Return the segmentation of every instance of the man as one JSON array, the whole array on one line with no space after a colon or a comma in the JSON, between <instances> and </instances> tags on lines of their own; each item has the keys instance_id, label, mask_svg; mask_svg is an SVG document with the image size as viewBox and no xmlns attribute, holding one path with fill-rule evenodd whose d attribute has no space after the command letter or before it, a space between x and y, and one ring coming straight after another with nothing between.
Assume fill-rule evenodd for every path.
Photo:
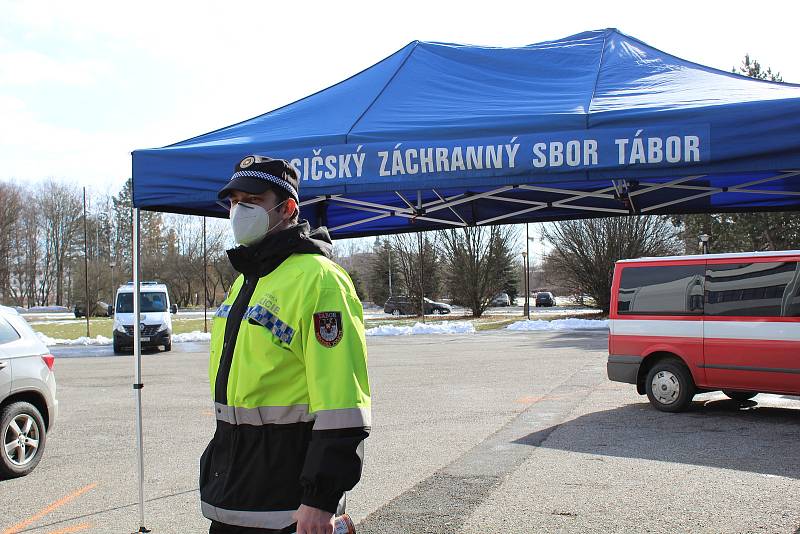
<instances>
[{"instance_id":1,"label":"man","mask_svg":"<svg viewBox=\"0 0 800 534\"><path fill-rule=\"evenodd\" d=\"M311 232L307 221L299 221L298 173L287 161L248 155L236 165L233 176L217 196L228 204L233 234L239 246L227 252L231 263L240 274L214 318L210 351L209 376L216 417L216 433L200 459L200 490L203 515L212 520L209 532L237 534L288 532L303 534L332 534L335 515L344 511L344 494L360 480L364 441L370 429L370 403L362 307L347 272L329 259L332 248L329 235L323 227Z\"/></svg>"}]
</instances>

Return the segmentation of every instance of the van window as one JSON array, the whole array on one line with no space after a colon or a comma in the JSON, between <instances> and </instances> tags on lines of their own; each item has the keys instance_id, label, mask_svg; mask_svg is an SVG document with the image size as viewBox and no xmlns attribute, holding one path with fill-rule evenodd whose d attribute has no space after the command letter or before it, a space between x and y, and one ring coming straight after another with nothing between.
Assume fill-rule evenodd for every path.
<instances>
[{"instance_id":1,"label":"van window","mask_svg":"<svg viewBox=\"0 0 800 534\"><path fill-rule=\"evenodd\" d=\"M800 270L797 262L771 262L765 263L709 264L707 272L707 295L706 314L716 316L740 316L763 317L800 316L800 300L797 295L800 290Z\"/></svg>"},{"instance_id":2,"label":"van window","mask_svg":"<svg viewBox=\"0 0 800 534\"><path fill-rule=\"evenodd\" d=\"M167 309L167 300L165 292L142 292L140 295L140 302L141 312L165 312ZM133 293L119 293L117 297L116 309L116 313L133 313Z\"/></svg>"},{"instance_id":3,"label":"van window","mask_svg":"<svg viewBox=\"0 0 800 534\"><path fill-rule=\"evenodd\" d=\"M20 339L20 336L17 332L4 318L0 317L0 344L4 344Z\"/></svg>"},{"instance_id":4,"label":"van window","mask_svg":"<svg viewBox=\"0 0 800 534\"><path fill-rule=\"evenodd\" d=\"M703 313L703 298L705 265L690 265L688 266L661 266L625 267L622 272L618 296L618 313L622 315L642 314L647 315L698 315Z\"/></svg>"}]
</instances>

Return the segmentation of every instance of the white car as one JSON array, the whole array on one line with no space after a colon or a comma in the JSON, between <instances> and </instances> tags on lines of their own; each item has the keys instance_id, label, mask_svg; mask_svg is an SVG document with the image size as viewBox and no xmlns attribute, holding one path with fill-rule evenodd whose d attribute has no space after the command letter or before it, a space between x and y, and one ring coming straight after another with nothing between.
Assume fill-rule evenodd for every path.
<instances>
[{"instance_id":1,"label":"white car","mask_svg":"<svg viewBox=\"0 0 800 534\"><path fill-rule=\"evenodd\" d=\"M169 293L166 285L155 282L142 282L140 297L140 322L137 326L140 330L142 347L154 347L163 346L164 351L170 351L172 346L172 329L171 314L177 313L177 305L170 303ZM115 298L113 332L113 349L115 354L120 354L125 350L131 350L134 342L133 283L130 282L118 288Z\"/></svg>"},{"instance_id":2,"label":"white car","mask_svg":"<svg viewBox=\"0 0 800 534\"><path fill-rule=\"evenodd\" d=\"M0 306L0 479L20 477L29 474L38 464L44 452L48 432L53 428L58 412L55 377L53 372L54 358L45 344L40 340L21 315L15 309Z\"/></svg>"}]
</instances>

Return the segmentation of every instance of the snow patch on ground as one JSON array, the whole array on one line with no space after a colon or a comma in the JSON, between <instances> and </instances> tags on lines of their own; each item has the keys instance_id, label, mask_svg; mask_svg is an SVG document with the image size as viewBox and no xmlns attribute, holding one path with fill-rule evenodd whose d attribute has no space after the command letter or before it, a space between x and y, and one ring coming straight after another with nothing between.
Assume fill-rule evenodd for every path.
<instances>
[{"instance_id":1,"label":"snow patch on ground","mask_svg":"<svg viewBox=\"0 0 800 534\"><path fill-rule=\"evenodd\" d=\"M75 339L57 339L51 338L37 331L36 333L40 340L48 346L59 345L110 345L114 342L112 339L99 335L94 338L90 338L85 336Z\"/></svg>"},{"instance_id":2,"label":"snow patch on ground","mask_svg":"<svg viewBox=\"0 0 800 534\"><path fill-rule=\"evenodd\" d=\"M412 326L401 326L383 325L365 330L367 336L391 336L410 335L433 334L468 334L475 333L475 329L472 323L464 321L443 321L440 323L417 323Z\"/></svg>"},{"instance_id":3,"label":"snow patch on ground","mask_svg":"<svg viewBox=\"0 0 800 534\"><path fill-rule=\"evenodd\" d=\"M194 332L179 334L174 334L172 337L173 342L205 342L210 341L211 337L211 333L205 333L198 331L192 331Z\"/></svg>"},{"instance_id":4,"label":"snow patch on ground","mask_svg":"<svg viewBox=\"0 0 800 534\"><path fill-rule=\"evenodd\" d=\"M84 336L76 339L55 339L36 331L36 333L40 340L48 346L59 345L113 345L112 339L99 335L94 338L89 338ZM205 342L210 341L211 334L198 331L193 332L173 335L171 340L175 343L188 342Z\"/></svg>"},{"instance_id":5,"label":"snow patch on ground","mask_svg":"<svg viewBox=\"0 0 800 534\"><path fill-rule=\"evenodd\" d=\"M525 331L582 330L591 330L608 329L608 320L593 320L585 319L569 318L549 321L541 320L520 321L512 324L506 328L510 330Z\"/></svg>"}]
</instances>

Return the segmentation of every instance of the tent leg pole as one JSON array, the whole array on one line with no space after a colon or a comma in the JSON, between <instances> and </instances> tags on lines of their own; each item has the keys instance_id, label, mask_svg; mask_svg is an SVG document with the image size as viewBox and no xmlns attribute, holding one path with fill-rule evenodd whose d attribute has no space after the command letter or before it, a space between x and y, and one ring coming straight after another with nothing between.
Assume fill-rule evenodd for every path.
<instances>
[{"instance_id":1,"label":"tent leg pole","mask_svg":"<svg viewBox=\"0 0 800 534\"><path fill-rule=\"evenodd\" d=\"M145 527L144 514L144 462L142 416L142 391L143 385L141 375L141 331L139 327L141 319L141 290L140 286L141 280L140 251L140 213L138 208L133 208L132 235L133 280L134 290L133 301L135 321L133 325L134 341L135 379L133 386L135 392L138 470L139 528L136 533L147 533L151 531Z\"/></svg>"}]
</instances>

